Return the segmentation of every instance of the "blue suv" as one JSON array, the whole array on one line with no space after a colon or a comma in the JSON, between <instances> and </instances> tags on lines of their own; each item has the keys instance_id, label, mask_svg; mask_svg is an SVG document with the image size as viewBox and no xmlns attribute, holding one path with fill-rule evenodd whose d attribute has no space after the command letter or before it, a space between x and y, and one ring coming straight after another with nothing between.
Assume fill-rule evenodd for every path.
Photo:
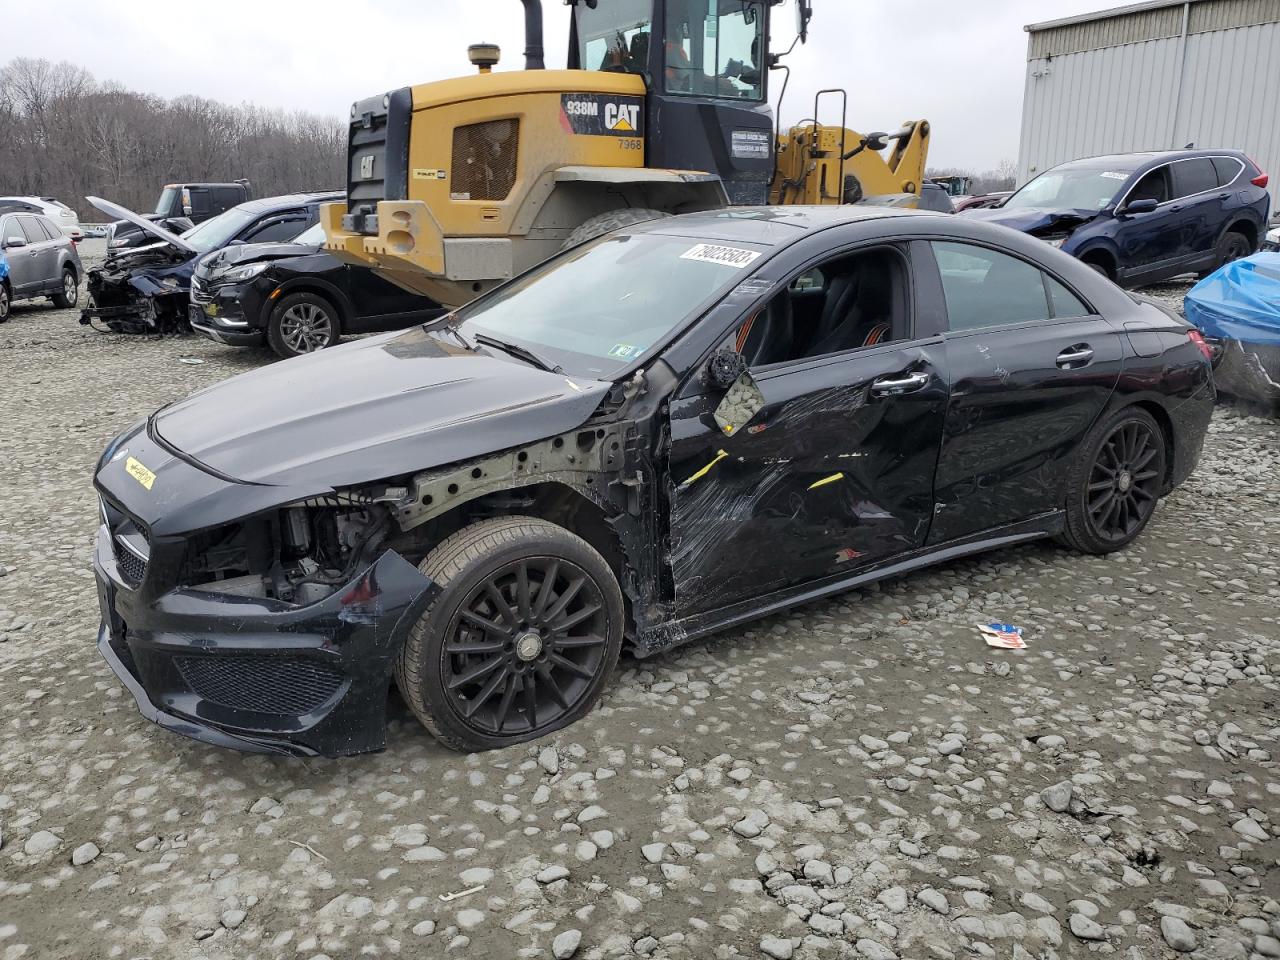
<instances>
[{"instance_id":1,"label":"blue suv","mask_svg":"<svg viewBox=\"0 0 1280 960\"><path fill-rule=\"evenodd\" d=\"M1270 206L1267 175L1243 153L1230 150L1183 150L1105 156L1072 161L1051 168L1027 183L997 208L969 211L960 214L1002 224L1038 237L1075 256L1123 286L1134 287L1189 273L1203 274L1256 251L1266 231Z\"/></svg>"}]
</instances>

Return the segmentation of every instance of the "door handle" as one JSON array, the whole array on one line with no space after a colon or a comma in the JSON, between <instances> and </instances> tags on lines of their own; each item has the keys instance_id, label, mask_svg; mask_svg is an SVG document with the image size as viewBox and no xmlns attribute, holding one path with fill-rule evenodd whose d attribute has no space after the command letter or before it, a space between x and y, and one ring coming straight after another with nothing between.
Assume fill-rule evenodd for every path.
<instances>
[{"instance_id":1,"label":"door handle","mask_svg":"<svg viewBox=\"0 0 1280 960\"><path fill-rule=\"evenodd\" d=\"M1063 369L1073 369L1087 365L1094 358L1094 352L1088 344L1080 344L1068 348L1059 354L1056 359L1056 365Z\"/></svg>"},{"instance_id":2,"label":"door handle","mask_svg":"<svg viewBox=\"0 0 1280 960\"><path fill-rule=\"evenodd\" d=\"M872 395L878 397L899 395L916 391L921 389L929 383L931 375L926 372L914 372L903 375L898 375L880 378L872 383L871 390Z\"/></svg>"}]
</instances>

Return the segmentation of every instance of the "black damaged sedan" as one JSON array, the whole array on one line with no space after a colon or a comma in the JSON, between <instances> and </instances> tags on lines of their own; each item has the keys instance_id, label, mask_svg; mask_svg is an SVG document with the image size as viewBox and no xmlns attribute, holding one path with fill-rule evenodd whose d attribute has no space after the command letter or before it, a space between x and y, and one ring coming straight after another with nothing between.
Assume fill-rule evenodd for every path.
<instances>
[{"instance_id":1,"label":"black damaged sedan","mask_svg":"<svg viewBox=\"0 0 1280 960\"><path fill-rule=\"evenodd\" d=\"M1097 555L1124 547L1144 529L1161 498L1188 476L1198 460L1215 397L1207 348L1194 329L1034 238L963 218L857 207L734 210L655 221L571 250L444 318L241 375L163 409L118 437L103 454L94 479L103 507L94 560L102 608L99 649L148 717L167 728L214 744L296 754L341 755L382 748L391 682L429 731L450 747L475 751L530 740L581 718L599 697L625 645L640 658L796 604L957 557L1047 537Z\"/></svg>"}]
</instances>

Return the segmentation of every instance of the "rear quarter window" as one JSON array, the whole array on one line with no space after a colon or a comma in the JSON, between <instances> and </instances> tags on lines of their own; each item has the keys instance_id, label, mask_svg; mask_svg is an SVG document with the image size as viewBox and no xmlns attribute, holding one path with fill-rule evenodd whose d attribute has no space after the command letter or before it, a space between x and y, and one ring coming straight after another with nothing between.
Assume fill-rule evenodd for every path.
<instances>
[{"instance_id":1,"label":"rear quarter window","mask_svg":"<svg viewBox=\"0 0 1280 960\"><path fill-rule=\"evenodd\" d=\"M1244 169L1244 164L1239 160L1229 157L1219 157L1212 160L1215 171L1218 186L1227 186L1233 183Z\"/></svg>"}]
</instances>

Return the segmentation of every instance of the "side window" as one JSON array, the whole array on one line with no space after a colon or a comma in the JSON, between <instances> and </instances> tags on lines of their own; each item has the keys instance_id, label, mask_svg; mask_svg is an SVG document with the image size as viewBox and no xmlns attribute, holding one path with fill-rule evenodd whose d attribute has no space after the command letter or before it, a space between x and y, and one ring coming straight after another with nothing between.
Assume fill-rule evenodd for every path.
<instances>
[{"instance_id":1,"label":"side window","mask_svg":"<svg viewBox=\"0 0 1280 960\"><path fill-rule=\"evenodd\" d=\"M233 187L214 187L215 207L220 212L237 205L243 200L240 189Z\"/></svg>"},{"instance_id":2,"label":"side window","mask_svg":"<svg viewBox=\"0 0 1280 960\"><path fill-rule=\"evenodd\" d=\"M34 217L36 221L42 229L47 240L55 240L61 236L61 231L57 228L47 219L43 217Z\"/></svg>"},{"instance_id":3,"label":"side window","mask_svg":"<svg viewBox=\"0 0 1280 960\"><path fill-rule=\"evenodd\" d=\"M1195 158L1172 164L1175 180L1175 196L1180 198L1212 190L1218 186L1218 177L1213 161L1209 158Z\"/></svg>"},{"instance_id":4,"label":"side window","mask_svg":"<svg viewBox=\"0 0 1280 960\"><path fill-rule=\"evenodd\" d=\"M6 243L11 239L25 240L25 236L19 224L17 216L8 216L10 217L0 218L0 243Z\"/></svg>"},{"instance_id":5,"label":"side window","mask_svg":"<svg viewBox=\"0 0 1280 960\"><path fill-rule=\"evenodd\" d=\"M45 237L42 229L33 216L22 216L18 218L28 243L38 243L45 242L48 238Z\"/></svg>"},{"instance_id":6,"label":"side window","mask_svg":"<svg viewBox=\"0 0 1280 960\"><path fill-rule=\"evenodd\" d=\"M305 218L295 216L293 217L269 220L256 226L246 233L242 239L247 243L281 242L291 240L299 234L306 225Z\"/></svg>"},{"instance_id":7,"label":"side window","mask_svg":"<svg viewBox=\"0 0 1280 960\"><path fill-rule=\"evenodd\" d=\"M1144 199L1154 199L1161 203L1167 202L1171 197L1168 166L1164 165L1153 170L1142 177L1129 194L1126 202Z\"/></svg>"},{"instance_id":8,"label":"side window","mask_svg":"<svg viewBox=\"0 0 1280 960\"><path fill-rule=\"evenodd\" d=\"M1046 275L1045 282L1048 287L1053 318L1057 319L1086 317L1092 315L1092 311L1070 291L1058 281Z\"/></svg>"},{"instance_id":9,"label":"side window","mask_svg":"<svg viewBox=\"0 0 1280 960\"><path fill-rule=\"evenodd\" d=\"M1235 158L1227 157L1215 157L1212 161L1215 171L1218 186L1227 186L1233 183L1237 179L1244 168L1243 163Z\"/></svg>"},{"instance_id":10,"label":"side window","mask_svg":"<svg viewBox=\"0 0 1280 960\"><path fill-rule=\"evenodd\" d=\"M982 247L963 243L933 242L933 248L941 276L948 314L949 328L952 332L1048 319L1051 315L1043 275L1040 269L1014 257Z\"/></svg>"},{"instance_id":11,"label":"side window","mask_svg":"<svg viewBox=\"0 0 1280 960\"><path fill-rule=\"evenodd\" d=\"M791 361L810 359L906 339L909 335L908 274L904 255L895 247L880 247L835 258L802 273L739 327L735 346L753 368Z\"/></svg>"},{"instance_id":12,"label":"side window","mask_svg":"<svg viewBox=\"0 0 1280 960\"><path fill-rule=\"evenodd\" d=\"M191 210L190 216L198 218L208 216L212 213L209 189L192 187L188 191Z\"/></svg>"},{"instance_id":13,"label":"side window","mask_svg":"<svg viewBox=\"0 0 1280 960\"><path fill-rule=\"evenodd\" d=\"M763 100L763 4L756 0L744 0L733 4L707 3L701 0L683 5L673 5L669 11L665 47L665 73L668 92L752 100Z\"/></svg>"}]
</instances>

